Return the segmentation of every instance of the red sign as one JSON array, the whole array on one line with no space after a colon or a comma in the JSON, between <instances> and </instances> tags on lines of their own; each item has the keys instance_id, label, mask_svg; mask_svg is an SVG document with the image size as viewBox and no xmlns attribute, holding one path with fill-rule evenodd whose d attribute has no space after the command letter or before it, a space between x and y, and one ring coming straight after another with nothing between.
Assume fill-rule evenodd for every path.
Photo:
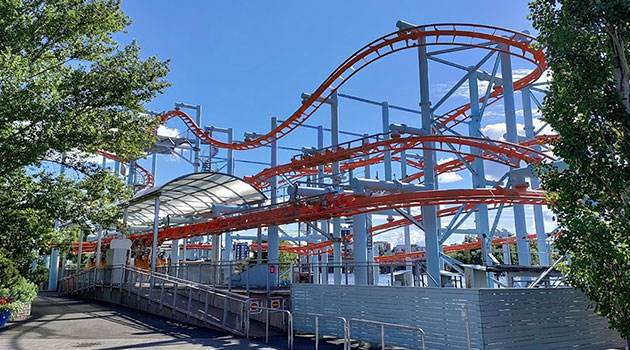
<instances>
[{"instance_id":1,"label":"red sign","mask_svg":"<svg viewBox=\"0 0 630 350\"><path fill-rule=\"evenodd\" d=\"M277 300L272 300L271 303L271 308L274 309L279 309L280 307L280 300L275 299Z\"/></svg>"},{"instance_id":2,"label":"red sign","mask_svg":"<svg viewBox=\"0 0 630 350\"><path fill-rule=\"evenodd\" d=\"M250 312L252 313L256 313L258 310L259 306L258 301L252 301L250 304Z\"/></svg>"},{"instance_id":3,"label":"red sign","mask_svg":"<svg viewBox=\"0 0 630 350\"><path fill-rule=\"evenodd\" d=\"M275 272L275 265L270 265L269 268L269 272L270 274L274 274Z\"/></svg>"}]
</instances>

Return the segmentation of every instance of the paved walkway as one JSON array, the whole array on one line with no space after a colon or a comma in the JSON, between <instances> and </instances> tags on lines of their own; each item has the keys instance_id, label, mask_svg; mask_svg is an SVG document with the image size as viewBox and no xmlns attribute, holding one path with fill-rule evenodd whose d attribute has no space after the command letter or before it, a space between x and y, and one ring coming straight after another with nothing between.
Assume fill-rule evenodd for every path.
<instances>
[{"instance_id":1,"label":"paved walkway","mask_svg":"<svg viewBox=\"0 0 630 350\"><path fill-rule=\"evenodd\" d=\"M108 350L137 349L176 349L180 350L199 349L264 349L273 350L286 348L286 336L271 338L269 346L229 335L218 331L186 325L162 318L109 304L92 303L83 300L59 297L51 293L42 293L33 301L33 315L28 321L10 324L5 328L0 330L0 349L25 350L89 349ZM307 349L314 348L313 341L297 338L295 345L295 349ZM324 348L337 349L326 344Z\"/></svg>"}]
</instances>

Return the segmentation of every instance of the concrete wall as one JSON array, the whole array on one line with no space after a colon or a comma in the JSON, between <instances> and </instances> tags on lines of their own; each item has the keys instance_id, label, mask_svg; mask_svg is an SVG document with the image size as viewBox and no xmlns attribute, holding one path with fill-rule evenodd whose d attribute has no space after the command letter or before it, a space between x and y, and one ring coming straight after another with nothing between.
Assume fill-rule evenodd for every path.
<instances>
[{"instance_id":1,"label":"concrete wall","mask_svg":"<svg viewBox=\"0 0 630 350\"><path fill-rule=\"evenodd\" d=\"M419 327L426 332L427 349L508 349L512 350L531 349L567 349L571 348L595 350L599 349L622 348L624 343L617 333L609 329L606 320L594 314L589 300L581 293L572 289L480 289L424 288L369 286L345 286L296 284L292 286L292 310L295 314L295 330L313 333L313 319L298 315L305 312L373 320ZM387 331L389 344L419 349L419 337L409 332L393 329ZM352 337L376 343L380 342L380 329L370 326L352 327ZM320 330L325 334L341 336L339 323L321 321Z\"/></svg>"}]
</instances>

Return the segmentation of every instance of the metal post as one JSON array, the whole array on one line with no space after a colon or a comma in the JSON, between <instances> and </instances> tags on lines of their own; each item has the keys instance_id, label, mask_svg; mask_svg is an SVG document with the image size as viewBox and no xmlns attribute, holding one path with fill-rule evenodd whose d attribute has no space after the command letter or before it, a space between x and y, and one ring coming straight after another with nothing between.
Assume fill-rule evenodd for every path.
<instances>
[{"instance_id":1,"label":"metal post","mask_svg":"<svg viewBox=\"0 0 630 350\"><path fill-rule=\"evenodd\" d=\"M198 172L199 171L200 161L199 154L200 156L200 149L201 145L200 140L197 136L195 139L194 166L194 172ZM202 113L202 109L201 105L197 105L196 108L196 122L197 126L201 127Z\"/></svg>"},{"instance_id":2,"label":"metal post","mask_svg":"<svg viewBox=\"0 0 630 350\"><path fill-rule=\"evenodd\" d=\"M320 266L322 278L321 284L328 284L328 252L321 254L320 250L320 256L322 268ZM319 125L317 128L317 148L321 150L324 146L324 135L323 126ZM318 169L317 180L318 183L323 184L324 182L324 165L320 165L316 168ZM320 220L319 223L320 227L323 232L328 233L328 220Z\"/></svg>"},{"instance_id":3,"label":"metal post","mask_svg":"<svg viewBox=\"0 0 630 350\"><path fill-rule=\"evenodd\" d=\"M153 235L152 249L151 266L151 271L156 272L157 263L158 245L159 218L160 202L160 197L159 195L155 197L154 208L154 212Z\"/></svg>"},{"instance_id":4,"label":"metal post","mask_svg":"<svg viewBox=\"0 0 630 350\"><path fill-rule=\"evenodd\" d=\"M374 255L378 256L378 251L375 252L373 239L372 228L372 214L366 214L366 221L368 240L368 245L367 249L368 257L368 264L373 265L375 260L374 259ZM378 265L376 268L372 267L372 274L371 278L372 280L371 284L378 285L379 272ZM371 178L371 168L368 162L364 167L364 178L369 179ZM368 135L364 134L364 142L369 142ZM365 155L364 160L368 160L369 156Z\"/></svg>"},{"instance_id":5,"label":"metal post","mask_svg":"<svg viewBox=\"0 0 630 350\"><path fill-rule=\"evenodd\" d=\"M234 175L234 161L233 150L228 148L227 153L227 170L228 174L233 175ZM228 128L227 131L227 141L230 145L233 141L233 128Z\"/></svg>"},{"instance_id":6,"label":"metal post","mask_svg":"<svg viewBox=\"0 0 630 350\"><path fill-rule=\"evenodd\" d=\"M475 214L475 223L477 232L482 244L481 248L483 265L489 266L493 265L492 260L489 255L491 252L491 240L489 224L488 209L487 204L478 204ZM481 130L481 117L479 106L478 81L477 73L473 73L469 78L470 114L471 114L469 126L469 135L475 137L482 137ZM477 156L472 162L471 166L474 171L471 175L473 188L486 188L485 171L482 156L483 151L475 147L470 147L470 153ZM488 287L493 287L493 283L490 274L487 274Z\"/></svg>"},{"instance_id":7,"label":"metal post","mask_svg":"<svg viewBox=\"0 0 630 350\"><path fill-rule=\"evenodd\" d=\"M433 278L429 278L429 286L436 287L441 287L437 283L440 279L440 246L438 238L438 229L437 210L436 206L423 206L421 210L422 220L425 232L426 257L427 273ZM433 122L433 114L431 107L428 73L428 61L427 50L422 38L418 50L420 90L420 103L422 119L422 128L427 134L431 134L431 129ZM424 145L428 150L423 150L424 172L424 185L429 190L436 188L435 179L435 151L430 150L435 148L434 142L428 142Z\"/></svg>"},{"instance_id":8,"label":"metal post","mask_svg":"<svg viewBox=\"0 0 630 350\"><path fill-rule=\"evenodd\" d=\"M171 264L174 265L179 264L180 259L179 240L172 240L171 243Z\"/></svg>"},{"instance_id":9,"label":"metal post","mask_svg":"<svg viewBox=\"0 0 630 350\"><path fill-rule=\"evenodd\" d=\"M329 284L329 251L325 251L321 256L322 274L322 284ZM329 228L329 224L328 220L324 220L320 222L321 224L321 228L324 233L329 234L330 230Z\"/></svg>"},{"instance_id":10,"label":"metal post","mask_svg":"<svg viewBox=\"0 0 630 350\"><path fill-rule=\"evenodd\" d=\"M127 182L128 185L132 185L132 187L135 183L135 176L136 160L130 160L129 163L128 167Z\"/></svg>"},{"instance_id":11,"label":"metal post","mask_svg":"<svg viewBox=\"0 0 630 350\"><path fill-rule=\"evenodd\" d=\"M96 266L99 267L101 262L102 249L101 244L102 246L102 235L104 230L99 226L97 229L98 229L97 238L96 257Z\"/></svg>"},{"instance_id":12,"label":"metal post","mask_svg":"<svg viewBox=\"0 0 630 350\"><path fill-rule=\"evenodd\" d=\"M341 285L342 274L341 265L342 261L341 252L341 217L336 217L332 219L333 223L333 253L334 275L334 285ZM333 150L336 150L339 143L338 106L338 99L337 92L334 92L329 99L331 107L331 141ZM333 184L337 184L341 183L339 162L334 162L332 165L332 174Z\"/></svg>"},{"instance_id":13,"label":"metal post","mask_svg":"<svg viewBox=\"0 0 630 350\"><path fill-rule=\"evenodd\" d=\"M221 248L220 235L216 234L212 236L212 259L211 257L212 263L212 275L213 283L216 284L219 276L219 272L220 256Z\"/></svg>"},{"instance_id":14,"label":"metal post","mask_svg":"<svg viewBox=\"0 0 630 350\"><path fill-rule=\"evenodd\" d=\"M56 290L57 286L59 267L59 249L55 247L51 249L51 252L49 270L49 275L48 290Z\"/></svg>"},{"instance_id":15,"label":"metal post","mask_svg":"<svg viewBox=\"0 0 630 350\"><path fill-rule=\"evenodd\" d=\"M79 236L78 255L77 260L76 273L78 274L80 271L81 264L82 258L82 248L84 236L83 231L82 229L79 229Z\"/></svg>"},{"instance_id":16,"label":"metal post","mask_svg":"<svg viewBox=\"0 0 630 350\"><path fill-rule=\"evenodd\" d=\"M155 180L157 168L157 155L155 152L152 156L152 162L151 175L153 176L154 182L155 184Z\"/></svg>"},{"instance_id":17,"label":"metal post","mask_svg":"<svg viewBox=\"0 0 630 350\"><path fill-rule=\"evenodd\" d=\"M412 287L414 286L413 269L412 263L410 259L406 257L406 273L407 285ZM400 154L401 176L401 180L404 181L407 176L407 161L406 150L403 150ZM406 224L403 229L404 231L404 238L406 254L411 252L411 247L410 226ZM411 216L410 208L404 208L405 211Z\"/></svg>"},{"instance_id":18,"label":"metal post","mask_svg":"<svg viewBox=\"0 0 630 350\"><path fill-rule=\"evenodd\" d=\"M389 106L388 102L381 102L382 112L382 132L386 134L384 137L386 140L389 139L389 129L390 125L389 114ZM384 163L385 181L392 181L392 168L391 151L384 151Z\"/></svg>"},{"instance_id":19,"label":"metal post","mask_svg":"<svg viewBox=\"0 0 630 350\"><path fill-rule=\"evenodd\" d=\"M548 251L548 245L546 239L546 234L544 226L544 218L542 208L540 205L534 205L533 207L537 246L539 258L539 265L548 266L550 262ZM533 140L535 136L534 133L534 129L530 93L530 88L526 87L521 91L524 116L525 134L527 140ZM537 189L540 185L540 179L536 176L531 176L531 185L532 189ZM538 145L533 146L533 148L538 151L542 148Z\"/></svg>"},{"instance_id":20,"label":"metal post","mask_svg":"<svg viewBox=\"0 0 630 350\"><path fill-rule=\"evenodd\" d=\"M319 284L320 278L319 256L320 251L321 250L314 250L314 254L312 257L313 284Z\"/></svg>"},{"instance_id":21,"label":"metal post","mask_svg":"<svg viewBox=\"0 0 630 350\"><path fill-rule=\"evenodd\" d=\"M368 285L367 264L367 242L366 219L366 214L353 215L354 251L354 263L355 285Z\"/></svg>"},{"instance_id":22,"label":"metal post","mask_svg":"<svg viewBox=\"0 0 630 350\"><path fill-rule=\"evenodd\" d=\"M501 56L501 68L503 83L503 98L506 126L507 141L513 143L518 143L517 127L515 109L514 92L512 75L511 54L502 51ZM519 265L530 266L531 262L529 244L527 237L527 229L525 215L524 205L515 203L513 207L517 246L517 252L519 261ZM523 182L523 178L512 178L512 184L519 184ZM513 162L518 163L518 160L512 159ZM505 50L507 49L504 45L502 48Z\"/></svg>"},{"instance_id":23,"label":"metal post","mask_svg":"<svg viewBox=\"0 0 630 350\"><path fill-rule=\"evenodd\" d=\"M258 265L262 264L262 229L263 228L259 227L257 229L257 263ZM249 271L248 274L249 276Z\"/></svg>"},{"instance_id":24,"label":"metal post","mask_svg":"<svg viewBox=\"0 0 630 350\"><path fill-rule=\"evenodd\" d=\"M277 264L279 261L279 243L278 226L270 226L268 229L268 264ZM277 190L278 180L276 176L275 176L270 179L271 183L271 204L273 205L277 203ZM278 154L277 141L273 141L271 145L271 166L272 168L277 166L277 156ZM272 116L271 121L271 130L277 128L277 118Z\"/></svg>"}]
</instances>

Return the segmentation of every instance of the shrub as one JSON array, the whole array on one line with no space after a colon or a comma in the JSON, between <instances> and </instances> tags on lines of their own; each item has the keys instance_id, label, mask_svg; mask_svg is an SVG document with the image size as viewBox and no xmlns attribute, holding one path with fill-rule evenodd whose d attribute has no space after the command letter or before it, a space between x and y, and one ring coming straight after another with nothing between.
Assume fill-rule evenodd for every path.
<instances>
[{"instance_id":1,"label":"shrub","mask_svg":"<svg viewBox=\"0 0 630 350\"><path fill-rule=\"evenodd\" d=\"M10 291L10 297L14 297L16 301L25 303L32 301L36 297L38 289L36 285L32 282L28 282L25 278L21 277L17 283L9 287Z\"/></svg>"}]
</instances>

